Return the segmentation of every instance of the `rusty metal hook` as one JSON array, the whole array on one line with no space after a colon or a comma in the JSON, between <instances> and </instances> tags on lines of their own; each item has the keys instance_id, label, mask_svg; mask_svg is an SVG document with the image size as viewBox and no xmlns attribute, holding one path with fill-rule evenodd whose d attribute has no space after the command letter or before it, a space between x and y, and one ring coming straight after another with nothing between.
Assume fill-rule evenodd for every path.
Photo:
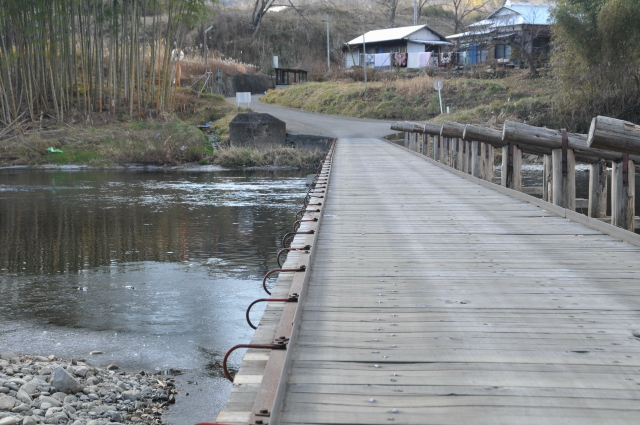
<instances>
[{"instance_id":1,"label":"rusty metal hook","mask_svg":"<svg viewBox=\"0 0 640 425\"><path fill-rule=\"evenodd\" d=\"M317 222L319 218L315 218L315 217L311 219L302 219L295 221L294 225L293 226L293 231L296 232L299 228L302 222Z\"/></svg>"},{"instance_id":2,"label":"rusty metal hook","mask_svg":"<svg viewBox=\"0 0 640 425\"><path fill-rule=\"evenodd\" d=\"M308 230L310 231L297 232L299 231L291 232L290 232L284 235L284 236L282 239L282 245L283 249L285 247L286 239L291 236L294 236L300 234L314 234L315 232L315 230Z\"/></svg>"},{"instance_id":3,"label":"rusty metal hook","mask_svg":"<svg viewBox=\"0 0 640 425\"><path fill-rule=\"evenodd\" d=\"M229 381L233 383L233 379L230 375L227 366L227 360L231 353L237 349L242 348L269 349L287 349L288 339L283 337L281 337L276 340L274 344L239 344L234 346L228 350L223 359L222 366L224 375Z\"/></svg>"},{"instance_id":4,"label":"rusty metal hook","mask_svg":"<svg viewBox=\"0 0 640 425\"><path fill-rule=\"evenodd\" d=\"M271 295L271 292L267 289L266 285L266 281L270 275L276 272L302 272L306 270L306 266L302 265L297 269L278 269L272 270L268 272L265 275L263 279L263 288L267 294Z\"/></svg>"},{"instance_id":5,"label":"rusty metal hook","mask_svg":"<svg viewBox=\"0 0 640 425\"><path fill-rule=\"evenodd\" d=\"M256 304L260 302L298 302L298 294L295 293L287 298L274 298L268 299L266 298L254 300L248 307L245 314L247 322L251 328L256 329L258 328L251 322L250 317L250 311L252 307Z\"/></svg>"},{"instance_id":6,"label":"rusty metal hook","mask_svg":"<svg viewBox=\"0 0 640 425\"><path fill-rule=\"evenodd\" d=\"M311 245L305 245L304 247L298 248L284 248L279 251L277 255L276 260L278 264L279 267L282 267L282 265L280 261L280 257L283 252L298 250L309 250L311 249Z\"/></svg>"}]
</instances>

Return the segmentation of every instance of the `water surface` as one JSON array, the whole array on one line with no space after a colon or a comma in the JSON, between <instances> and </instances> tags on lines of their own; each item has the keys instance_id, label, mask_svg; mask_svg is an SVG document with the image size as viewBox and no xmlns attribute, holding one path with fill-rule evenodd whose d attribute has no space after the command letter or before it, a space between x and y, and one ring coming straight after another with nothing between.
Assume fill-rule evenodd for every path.
<instances>
[{"instance_id":1,"label":"water surface","mask_svg":"<svg viewBox=\"0 0 640 425\"><path fill-rule=\"evenodd\" d=\"M280 237L290 229L305 192L305 170L261 170L214 172L147 171L139 170L117 171L2 169L0 173L0 344L17 352L90 359L95 364L115 363L126 369L154 371L181 370L182 396L167 418L174 424L213 421L227 398L229 386L220 376L220 360L229 346L249 341L253 332L245 323L244 308L254 299L265 296L260 283L265 272L274 267ZM239 366L240 353L231 359L231 366ZM94 350L104 351L102 355L88 356Z\"/></svg>"}]
</instances>

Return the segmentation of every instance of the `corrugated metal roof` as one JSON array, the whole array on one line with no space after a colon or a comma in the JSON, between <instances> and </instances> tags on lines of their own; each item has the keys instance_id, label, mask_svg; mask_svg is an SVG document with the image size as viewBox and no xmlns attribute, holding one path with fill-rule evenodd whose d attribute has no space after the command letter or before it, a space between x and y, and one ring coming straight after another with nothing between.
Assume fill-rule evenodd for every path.
<instances>
[{"instance_id":1,"label":"corrugated metal roof","mask_svg":"<svg viewBox=\"0 0 640 425\"><path fill-rule=\"evenodd\" d=\"M521 25L525 24L530 25L548 25L551 21L550 11L556 5L552 3L511 3L511 5L506 5L498 9L482 21L470 25L470 27L477 27L491 25L498 27L502 26Z\"/></svg>"},{"instance_id":2,"label":"corrugated metal roof","mask_svg":"<svg viewBox=\"0 0 640 425\"><path fill-rule=\"evenodd\" d=\"M552 22L550 13L555 4L553 3L506 3L508 4L500 8L483 20L468 26L472 30L467 32L448 36L447 39L456 39L471 35L475 36L489 33L499 28L510 27L521 25L548 25Z\"/></svg>"},{"instance_id":3,"label":"corrugated metal roof","mask_svg":"<svg viewBox=\"0 0 640 425\"><path fill-rule=\"evenodd\" d=\"M442 39L444 39L444 37L426 25L419 25L415 26L411 26L378 30L370 31L364 34L365 39L365 43L372 43L405 39L420 30L425 28L433 33ZM363 44L362 35L344 44L351 45Z\"/></svg>"}]
</instances>

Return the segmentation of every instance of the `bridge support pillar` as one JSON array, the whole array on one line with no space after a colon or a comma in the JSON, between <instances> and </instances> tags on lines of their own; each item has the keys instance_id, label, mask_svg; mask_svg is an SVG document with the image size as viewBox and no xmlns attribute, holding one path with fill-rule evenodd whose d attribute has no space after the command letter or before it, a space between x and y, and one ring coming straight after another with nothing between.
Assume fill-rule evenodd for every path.
<instances>
[{"instance_id":1,"label":"bridge support pillar","mask_svg":"<svg viewBox=\"0 0 640 425\"><path fill-rule=\"evenodd\" d=\"M575 189L575 157L573 149L567 149L563 155L563 149L554 149L552 152L552 164L553 172L552 180L552 203L567 209L575 210L575 202L576 198Z\"/></svg>"},{"instance_id":2,"label":"bridge support pillar","mask_svg":"<svg viewBox=\"0 0 640 425\"><path fill-rule=\"evenodd\" d=\"M588 215L589 217L596 218L605 217L607 212L607 182L608 180L607 165L605 160L601 160L590 165L589 184Z\"/></svg>"},{"instance_id":3,"label":"bridge support pillar","mask_svg":"<svg viewBox=\"0 0 640 425\"><path fill-rule=\"evenodd\" d=\"M613 162L612 173L612 224L630 231L634 232L635 202L635 166L634 162L628 159L628 155L625 154L623 160L618 162Z\"/></svg>"},{"instance_id":4,"label":"bridge support pillar","mask_svg":"<svg viewBox=\"0 0 640 425\"><path fill-rule=\"evenodd\" d=\"M511 143L503 147L501 181L501 185L512 189L520 191L521 187L522 153L515 144Z\"/></svg>"}]
</instances>

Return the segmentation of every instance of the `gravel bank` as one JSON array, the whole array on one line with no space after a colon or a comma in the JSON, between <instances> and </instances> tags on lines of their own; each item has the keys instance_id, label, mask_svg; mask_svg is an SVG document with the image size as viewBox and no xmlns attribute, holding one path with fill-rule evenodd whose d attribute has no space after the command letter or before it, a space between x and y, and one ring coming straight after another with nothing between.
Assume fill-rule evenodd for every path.
<instances>
[{"instance_id":1,"label":"gravel bank","mask_svg":"<svg viewBox=\"0 0 640 425\"><path fill-rule=\"evenodd\" d=\"M157 376L151 376L143 372L132 374L120 371L116 365L110 365L104 368L91 367L85 360L64 360L51 357L17 355L8 351L0 351L0 425L66 424L73 425L162 424L161 416L164 408L175 401L175 389L173 379L163 379Z\"/></svg>"}]
</instances>

